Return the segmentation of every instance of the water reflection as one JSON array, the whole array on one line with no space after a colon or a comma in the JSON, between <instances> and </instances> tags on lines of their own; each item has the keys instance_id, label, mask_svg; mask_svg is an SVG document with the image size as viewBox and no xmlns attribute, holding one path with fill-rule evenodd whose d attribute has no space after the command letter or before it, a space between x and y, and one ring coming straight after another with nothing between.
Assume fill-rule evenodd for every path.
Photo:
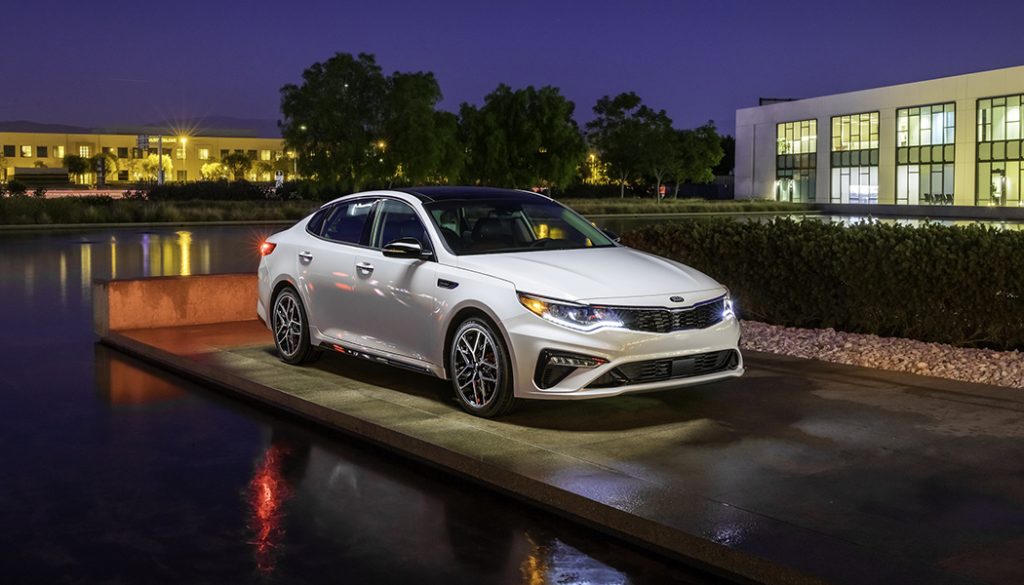
<instances>
[{"instance_id":1,"label":"water reflection","mask_svg":"<svg viewBox=\"0 0 1024 585\"><path fill-rule=\"evenodd\" d=\"M255 229L233 227L192 229L186 239L172 229L0 234L0 300L9 312L0 336L3 401L0 411L0 445L7 445L0 550L18 566L18 582L64 583L69 575L82 582L124 582L242 583L256 580L294 583L375 582L518 583L692 582L683 570L532 509L364 445L319 432L190 383L95 343L83 279L167 274L248 271L256 269Z\"/></svg>"},{"instance_id":2,"label":"water reflection","mask_svg":"<svg viewBox=\"0 0 1024 585\"><path fill-rule=\"evenodd\" d=\"M279 552L282 548L285 535L284 529L285 505L293 496L295 486L302 480L310 455L310 443L301 437L276 428L272 435L269 446L256 466L248 488L248 498L250 509L249 525L257 570L262 574L268 575L274 572Z\"/></svg>"}]
</instances>

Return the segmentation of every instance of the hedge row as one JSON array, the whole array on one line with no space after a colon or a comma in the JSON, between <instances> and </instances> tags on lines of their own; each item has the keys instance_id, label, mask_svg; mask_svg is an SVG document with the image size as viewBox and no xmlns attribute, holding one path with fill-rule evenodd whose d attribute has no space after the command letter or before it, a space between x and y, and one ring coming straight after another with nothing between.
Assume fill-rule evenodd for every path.
<instances>
[{"instance_id":1,"label":"hedge row","mask_svg":"<svg viewBox=\"0 0 1024 585\"><path fill-rule=\"evenodd\" d=\"M1024 349L1024 233L982 226L952 227L930 224L919 227L874 223L852 225L782 219L762 223L701 219L658 225L633 231L622 237L625 244L686 263L708 274L730 287L743 317L786 326L822 328L1000 349Z\"/></svg>"},{"instance_id":2,"label":"hedge row","mask_svg":"<svg viewBox=\"0 0 1024 585\"><path fill-rule=\"evenodd\" d=\"M294 220L300 219L316 208L317 204L304 201L200 201L176 202L136 200L116 200L106 197L74 197L47 199L23 196L0 198L0 225L25 225L32 224L47 225L60 224L191 222Z\"/></svg>"}]
</instances>

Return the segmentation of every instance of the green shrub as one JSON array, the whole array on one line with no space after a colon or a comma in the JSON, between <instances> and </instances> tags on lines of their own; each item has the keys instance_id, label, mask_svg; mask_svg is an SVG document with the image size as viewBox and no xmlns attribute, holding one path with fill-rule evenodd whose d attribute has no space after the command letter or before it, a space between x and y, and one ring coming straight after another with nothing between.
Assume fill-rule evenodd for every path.
<instances>
[{"instance_id":1,"label":"green shrub","mask_svg":"<svg viewBox=\"0 0 1024 585\"><path fill-rule=\"evenodd\" d=\"M718 200L686 199L657 201L653 199L559 199L560 202L585 215L590 214L683 213L738 213L761 212L802 212L811 209L811 205L755 199L745 200Z\"/></svg>"},{"instance_id":2,"label":"green shrub","mask_svg":"<svg viewBox=\"0 0 1024 585\"><path fill-rule=\"evenodd\" d=\"M813 221L774 220L765 223L713 219L682 221L635 230L623 235L623 243L683 262L705 272L731 288L743 316L775 324L800 327L830 327L845 331L902 337L967 346L1024 349L1024 232L1003 230L983 226L951 227L932 224L917 227L872 223L851 226Z\"/></svg>"}]
</instances>

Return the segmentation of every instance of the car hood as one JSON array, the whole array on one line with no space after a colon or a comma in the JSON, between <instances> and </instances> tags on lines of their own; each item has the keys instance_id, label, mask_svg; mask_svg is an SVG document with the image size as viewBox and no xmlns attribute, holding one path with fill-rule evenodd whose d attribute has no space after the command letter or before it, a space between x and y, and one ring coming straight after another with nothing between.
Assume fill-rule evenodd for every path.
<instances>
[{"instance_id":1,"label":"car hood","mask_svg":"<svg viewBox=\"0 0 1024 585\"><path fill-rule=\"evenodd\" d=\"M459 267L506 280L512 282L519 291L562 300L589 302L622 302L627 299L647 297L655 299L665 297L660 304L668 301L667 295L688 296L687 301L701 300L724 292L723 287L707 275L680 263L625 247L611 247L460 256L458 262ZM700 292L709 292L714 294L693 295Z\"/></svg>"}]
</instances>

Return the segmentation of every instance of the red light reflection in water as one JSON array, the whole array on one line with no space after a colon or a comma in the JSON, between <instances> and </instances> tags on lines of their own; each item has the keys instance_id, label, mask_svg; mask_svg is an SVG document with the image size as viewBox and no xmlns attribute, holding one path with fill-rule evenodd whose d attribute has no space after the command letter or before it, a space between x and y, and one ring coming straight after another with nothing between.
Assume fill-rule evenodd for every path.
<instances>
[{"instance_id":1,"label":"red light reflection in water","mask_svg":"<svg viewBox=\"0 0 1024 585\"><path fill-rule=\"evenodd\" d=\"M254 537L252 541L257 568L262 574L271 574L275 569L278 546L284 535L283 521L284 517L283 506L292 494L292 489L284 475L284 462L291 454L291 449L286 445L272 445L266 451L262 460L256 469L248 490L248 501L251 509L250 528Z\"/></svg>"}]
</instances>

